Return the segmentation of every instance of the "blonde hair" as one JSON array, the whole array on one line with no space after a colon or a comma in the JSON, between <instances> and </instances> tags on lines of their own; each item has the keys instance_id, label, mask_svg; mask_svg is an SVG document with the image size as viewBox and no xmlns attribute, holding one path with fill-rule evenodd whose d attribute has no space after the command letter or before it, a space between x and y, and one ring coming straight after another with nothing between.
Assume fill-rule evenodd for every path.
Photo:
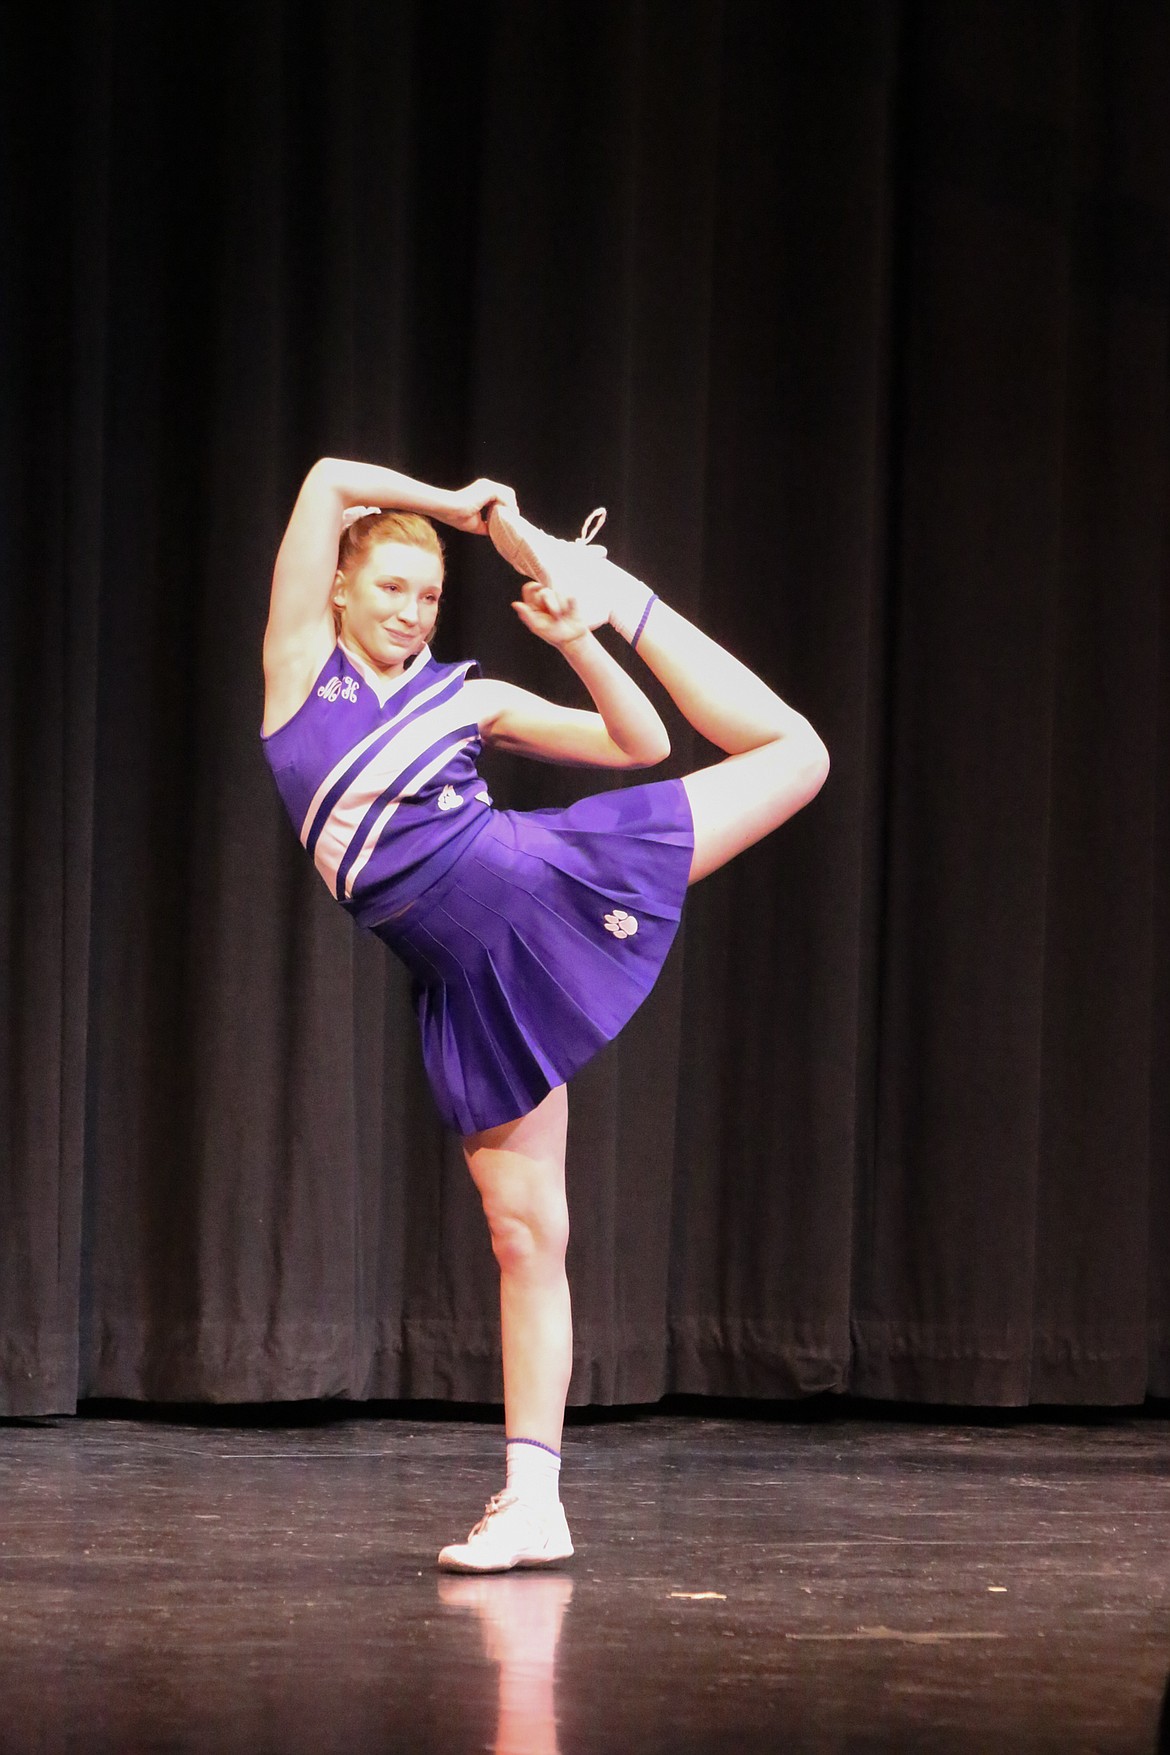
<instances>
[{"instance_id":1,"label":"blonde hair","mask_svg":"<svg viewBox=\"0 0 1170 1755\"><path fill-rule=\"evenodd\" d=\"M374 546L385 541L392 541L419 548L434 555L439 561L441 578L445 569L445 557L443 544L433 524L421 514L392 510L385 510L370 513L354 520L343 530L339 544L338 571L347 579L364 564ZM336 631L340 633L340 609L333 603L333 617Z\"/></svg>"},{"instance_id":2,"label":"blonde hair","mask_svg":"<svg viewBox=\"0 0 1170 1755\"><path fill-rule=\"evenodd\" d=\"M347 576L363 564L376 542L395 541L422 549L435 555L443 567L444 563L444 547L433 524L421 514L392 510L368 513L350 523L342 534L339 545L338 570Z\"/></svg>"}]
</instances>

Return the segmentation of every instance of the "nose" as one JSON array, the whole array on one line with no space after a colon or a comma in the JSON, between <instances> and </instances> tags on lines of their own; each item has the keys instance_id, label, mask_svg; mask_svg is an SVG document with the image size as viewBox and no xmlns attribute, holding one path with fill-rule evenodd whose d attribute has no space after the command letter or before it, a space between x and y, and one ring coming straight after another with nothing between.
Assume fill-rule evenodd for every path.
<instances>
[{"instance_id":1,"label":"nose","mask_svg":"<svg viewBox=\"0 0 1170 1755\"><path fill-rule=\"evenodd\" d=\"M397 613L397 619L406 626L416 626L418 622L418 607L413 599L408 599L398 606Z\"/></svg>"}]
</instances>

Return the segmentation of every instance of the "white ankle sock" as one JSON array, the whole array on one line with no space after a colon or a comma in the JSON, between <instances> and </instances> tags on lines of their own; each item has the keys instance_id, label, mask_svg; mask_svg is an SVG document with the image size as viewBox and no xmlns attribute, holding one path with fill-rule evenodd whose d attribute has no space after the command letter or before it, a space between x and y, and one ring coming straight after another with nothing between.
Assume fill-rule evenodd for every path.
<instances>
[{"instance_id":1,"label":"white ankle sock","mask_svg":"<svg viewBox=\"0 0 1170 1755\"><path fill-rule=\"evenodd\" d=\"M610 604L609 623L628 642L632 642L654 597L649 587L609 560L605 582Z\"/></svg>"},{"instance_id":2,"label":"white ankle sock","mask_svg":"<svg viewBox=\"0 0 1170 1755\"><path fill-rule=\"evenodd\" d=\"M516 1439L506 1442L506 1487L535 1511L545 1513L553 1511L559 1502L560 1455L536 1441Z\"/></svg>"}]
</instances>

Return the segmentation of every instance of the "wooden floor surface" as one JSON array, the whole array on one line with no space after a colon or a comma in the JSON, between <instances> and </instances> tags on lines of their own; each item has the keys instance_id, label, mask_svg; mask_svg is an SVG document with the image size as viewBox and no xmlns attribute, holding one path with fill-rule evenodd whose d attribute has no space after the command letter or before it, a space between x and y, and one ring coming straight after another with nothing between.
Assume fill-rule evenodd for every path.
<instances>
[{"instance_id":1,"label":"wooden floor surface","mask_svg":"<svg viewBox=\"0 0 1170 1755\"><path fill-rule=\"evenodd\" d=\"M597 1755L838 1751L850 1755L1035 1751L1129 1755L1170 1747L1161 1720L1170 1661L1170 1422L1146 1418L1089 1424L940 1425L892 1420L646 1417L577 1426L567 1437L563 1496L578 1552L562 1572L479 1579L443 1578L433 1564L439 1545L464 1533L499 1480L500 1438L483 1423L337 1415L281 1424L104 1418L0 1424L0 1750L6 1755L195 1755L371 1755L375 1752Z\"/></svg>"}]
</instances>

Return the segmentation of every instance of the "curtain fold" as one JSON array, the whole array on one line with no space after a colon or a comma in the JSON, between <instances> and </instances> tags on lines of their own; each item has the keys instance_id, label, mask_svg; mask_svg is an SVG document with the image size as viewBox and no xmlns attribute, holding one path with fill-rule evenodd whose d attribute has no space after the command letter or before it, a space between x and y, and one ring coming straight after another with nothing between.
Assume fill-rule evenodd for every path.
<instances>
[{"instance_id":1,"label":"curtain fold","mask_svg":"<svg viewBox=\"0 0 1170 1755\"><path fill-rule=\"evenodd\" d=\"M1170 466L1170 21L1155 0L959 0L860 6L844 0L620 0L549 9L520 0L209 4L184 12L115 0L86 9L63 58L53 8L0 14L0 895L0 1415L71 1411L84 1396L166 1401L499 1397L495 1266L457 1142L442 1134L424 1084L406 974L332 904L284 820L260 751L260 651L272 558L302 475L317 455L363 455L451 485L483 473L514 481L528 514L568 537L602 503L610 551L774 683L826 736L834 771L813 807L694 891L661 981L624 1035L573 1083L569 1159L578 1403L650 1401L668 1392L790 1398L825 1390L916 1402L1116 1404L1170 1393L1170 974L1166 618ZM572 703L573 680L507 609L515 586L489 545L453 535L438 650ZM496 800L531 809L622 782L493 756L484 765ZM651 681L672 733L671 774L712 759Z\"/></svg>"}]
</instances>

